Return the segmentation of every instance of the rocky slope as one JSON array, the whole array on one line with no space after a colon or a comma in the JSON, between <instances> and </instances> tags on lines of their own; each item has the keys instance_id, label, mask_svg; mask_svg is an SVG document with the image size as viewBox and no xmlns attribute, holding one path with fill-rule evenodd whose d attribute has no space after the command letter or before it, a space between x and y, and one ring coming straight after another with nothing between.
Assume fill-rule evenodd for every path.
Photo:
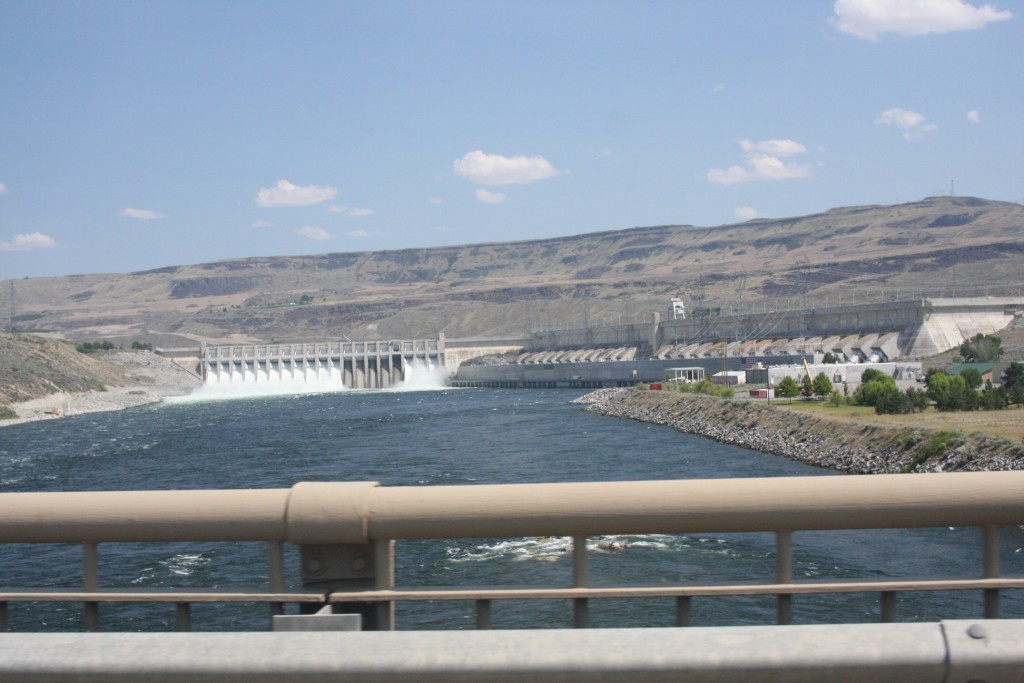
<instances>
[{"instance_id":1,"label":"rocky slope","mask_svg":"<svg viewBox=\"0 0 1024 683\"><path fill-rule=\"evenodd\" d=\"M22 421L55 417L68 414L121 409L158 401L169 395L185 394L200 383L199 379L171 361L148 351L109 351L82 355L69 343L25 335L0 334L0 425L15 424Z\"/></svg>"},{"instance_id":2,"label":"rocky slope","mask_svg":"<svg viewBox=\"0 0 1024 683\"><path fill-rule=\"evenodd\" d=\"M197 340L249 339L274 340L347 337L358 339L433 337L440 331L451 337L514 335L571 320L615 321L666 309L669 297L682 296L692 308L725 309L735 300L755 301L774 297L874 295L913 291L931 295L1021 294L1020 264L1024 250L1024 205L965 197L937 197L902 205L847 207L805 217L757 220L712 228L681 225L642 227L553 239L390 251L241 259L123 274L81 275L0 282L0 310L11 310L9 297L14 290L17 330L53 333L75 341L106 339L125 346L135 339L159 346L190 346Z\"/></svg>"},{"instance_id":3,"label":"rocky slope","mask_svg":"<svg viewBox=\"0 0 1024 683\"><path fill-rule=\"evenodd\" d=\"M680 431L830 469L859 474L918 472L1007 470L1024 470L1024 442L981 435L957 435L921 429L896 429L870 424L847 424L740 400L730 400L671 391L647 391L632 389L603 389L577 400L591 404L589 410L598 414L669 426Z\"/></svg>"}]
</instances>

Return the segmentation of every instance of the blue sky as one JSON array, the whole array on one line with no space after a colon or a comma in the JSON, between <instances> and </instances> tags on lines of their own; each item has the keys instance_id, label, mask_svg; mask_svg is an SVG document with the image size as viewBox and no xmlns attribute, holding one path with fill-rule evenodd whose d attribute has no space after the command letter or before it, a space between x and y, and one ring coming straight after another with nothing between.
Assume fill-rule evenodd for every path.
<instances>
[{"instance_id":1,"label":"blue sky","mask_svg":"<svg viewBox=\"0 0 1024 683\"><path fill-rule=\"evenodd\" d=\"M0 279L80 273L123 272L238 257L374 250L541 238L659 224L722 225L754 218L804 215L839 206L899 203L950 192L1018 202L1024 200L1024 30L1020 0L919 0L596 2L304 2L0 0Z\"/></svg>"}]
</instances>

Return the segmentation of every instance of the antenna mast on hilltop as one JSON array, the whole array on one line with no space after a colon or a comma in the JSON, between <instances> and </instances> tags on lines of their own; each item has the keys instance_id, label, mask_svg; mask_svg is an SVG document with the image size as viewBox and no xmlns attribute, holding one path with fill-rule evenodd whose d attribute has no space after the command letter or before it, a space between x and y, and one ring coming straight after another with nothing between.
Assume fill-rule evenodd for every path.
<instances>
[{"instance_id":1,"label":"antenna mast on hilltop","mask_svg":"<svg viewBox=\"0 0 1024 683\"><path fill-rule=\"evenodd\" d=\"M955 197L955 184L954 180L951 179L950 193L950 197Z\"/></svg>"}]
</instances>

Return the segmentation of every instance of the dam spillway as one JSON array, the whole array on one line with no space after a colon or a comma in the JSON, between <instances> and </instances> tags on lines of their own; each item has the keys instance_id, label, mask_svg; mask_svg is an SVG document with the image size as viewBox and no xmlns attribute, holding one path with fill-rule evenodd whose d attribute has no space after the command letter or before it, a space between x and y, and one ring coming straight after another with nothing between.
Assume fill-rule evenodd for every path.
<instances>
[{"instance_id":1,"label":"dam spillway","mask_svg":"<svg viewBox=\"0 0 1024 683\"><path fill-rule=\"evenodd\" d=\"M371 341L330 341L326 342L207 346L203 349L201 367L205 385L266 385L305 384L351 389L387 389L409 381L416 372L427 372L444 367L444 340L438 339Z\"/></svg>"}]
</instances>

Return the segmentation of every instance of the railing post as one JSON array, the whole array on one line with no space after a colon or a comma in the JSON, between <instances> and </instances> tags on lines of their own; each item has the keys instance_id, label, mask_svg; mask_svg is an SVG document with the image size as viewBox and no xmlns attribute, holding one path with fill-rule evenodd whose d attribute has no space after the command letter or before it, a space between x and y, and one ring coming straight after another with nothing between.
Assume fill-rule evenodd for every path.
<instances>
[{"instance_id":1,"label":"railing post","mask_svg":"<svg viewBox=\"0 0 1024 683\"><path fill-rule=\"evenodd\" d=\"M99 587L98 568L98 544L85 541L82 545L83 555L83 592L97 592ZM99 631L99 606L97 602L84 602L83 607L84 626L87 631Z\"/></svg>"},{"instance_id":2,"label":"railing post","mask_svg":"<svg viewBox=\"0 0 1024 683\"><path fill-rule=\"evenodd\" d=\"M792 530L777 530L776 535L776 583L781 584L787 584L792 582ZM777 594L777 624L782 625L792 624L792 594L781 594Z\"/></svg>"},{"instance_id":3,"label":"railing post","mask_svg":"<svg viewBox=\"0 0 1024 683\"><path fill-rule=\"evenodd\" d=\"M280 541L268 541L268 577L269 589L273 592L281 592L285 589L284 572L284 566L283 543ZM284 614L284 605L281 603L270 603L269 608L271 617Z\"/></svg>"},{"instance_id":4,"label":"railing post","mask_svg":"<svg viewBox=\"0 0 1024 683\"><path fill-rule=\"evenodd\" d=\"M476 613L476 628L479 630L486 630L491 628L491 614L492 600L480 599L475 601Z\"/></svg>"},{"instance_id":5,"label":"railing post","mask_svg":"<svg viewBox=\"0 0 1024 683\"><path fill-rule=\"evenodd\" d=\"M380 590L388 590L394 588L394 540L378 540L370 544L374 547L375 561L375 589ZM394 608L394 602L375 602L375 617L377 625L377 630L395 631Z\"/></svg>"},{"instance_id":6,"label":"railing post","mask_svg":"<svg viewBox=\"0 0 1024 683\"><path fill-rule=\"evenodd\" d=\"M689 596L678 596L676 599L676 625L680 627L688 627L692 625L692 598Z\"/></svg>"},{"instance_id":7,"label":"railing post","mask_svg":"<svg viewBox=\"0 0 1024 683\"><path fill-rule=\"evenodd\" d=\"M897 594L893 591L884 591L880 593L880 618L882 623L891 623L896 622L896 610L897 604L896 600Z\"/></svg>"},{"instance_id":8,"label":"railing post","mask_svg":"<svg viewBox=\"0 0 1024 683\"><path fill-rule=\"evenodd\" d=\"M574 588L582 588L586 587L588 579L586 536L575 536L572 538L573 546L572 556L573 562L573 575L572 584ZM588 608L588 602L586 598L573 598L573 622L574 628L587 628L589 619Z\"/></svg>"},{"instance_id":9,"label":"railing post","mask_svg":"<svg viewBox=\"0 0 1024 683\"><path fill-rule=\"evenodd\" d=\"M983 578L998 578L1000 574L1000 526L983 526ZM1000 594L998 589L985 589L984 594L984 618L989 619L999 619L1000 607Z\"/></svg>"},{"instance_id":10,"label":"railing post","mask_svg":"<svg viewBox=\"0 0 1024 683\"><path fill-rule=\"evenodd\" d=\"M383 590L393 587L393 540L378 540L363 544L333 544L329 545L309 544L300 546L303 587L324 591L328 598L332 591ZM362 618L362 630L394 630L394 606L392 602L353 601L333 603L332 612L340 614L359 614ZM321 606L304 604L299 609L305 613L315 613Z\"/></svg>"},{"instance_id":11,"label":"railing post","mask_svg":"<svg viewBox=\"0 0 1024 683\"><path fill-rule=\"evenodd\" d=\"M176 630L180 632L187 632L191 631L191 615L190 604L186 602L176 603Z\"/></svg>"}]
</instances>

